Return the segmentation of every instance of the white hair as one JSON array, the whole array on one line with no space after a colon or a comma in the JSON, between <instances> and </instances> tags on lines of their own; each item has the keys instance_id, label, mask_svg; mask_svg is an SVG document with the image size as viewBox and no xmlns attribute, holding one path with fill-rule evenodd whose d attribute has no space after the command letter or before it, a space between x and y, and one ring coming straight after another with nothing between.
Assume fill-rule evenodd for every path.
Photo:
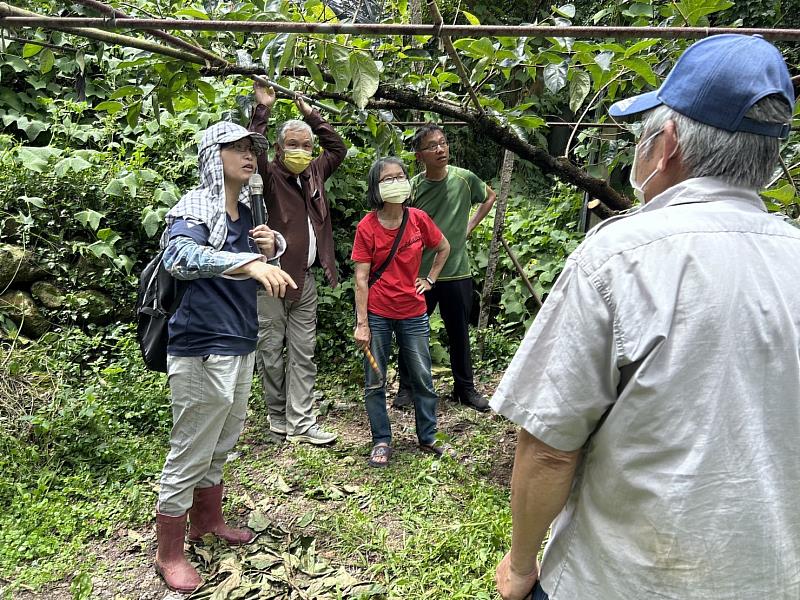
<instances>
[{"instance_id":1,"label":"white hair","mask_svg":"<svg viewBox=\"0 0 800 600\"><path fill-rule=\"evenodd\" d=\"M312 128L304 121L297 119L292 119L284 122L279 128L277 136L277 142L280 147L283 148L287 131L306 131L310 134L312 145L315 141L315 137Z\"/></svg>"},{"instance_id":2,"label":"white hair","mask_svg":"<svg viewBox=\"0 0 800 600\"><path fill-rule=\"evenodd\" d=\"M752 189L761 189L768 184L779 161L780 139L744 132L730 132L695 121L677 112L664 104L645 114L642 138L660 130L668 120L672 120L676 126L679 151L682 163L690 178L709 176L721 178L730 184ZM755 121L774 123L788 123L791 119L792 109L780 96L772 95L759 100L745 115Z\"/></svg>"}]
</instances>

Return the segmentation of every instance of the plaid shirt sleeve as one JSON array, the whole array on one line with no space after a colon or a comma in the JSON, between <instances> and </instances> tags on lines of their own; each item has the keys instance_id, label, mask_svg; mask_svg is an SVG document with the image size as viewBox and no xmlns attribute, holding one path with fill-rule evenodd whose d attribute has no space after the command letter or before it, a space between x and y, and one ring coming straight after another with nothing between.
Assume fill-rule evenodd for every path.
<instances>
[{"instance_id":1,"label":"plaid shirt sleeve","mask_svg":"<svg viewBox=\"0 0 800 600\"><path fill-rule=\"evenodd\" d=\"M247 279L245 275L228 275L227 273L255 260L265 260L261 254L253 253L235 253L224 251L218 251L211 247L198 244L195 240L186 236L180 236L170 239L163 258L165 268L177 279L186 280L221 276L232 279Z\"/></svg>"}]
</instances>

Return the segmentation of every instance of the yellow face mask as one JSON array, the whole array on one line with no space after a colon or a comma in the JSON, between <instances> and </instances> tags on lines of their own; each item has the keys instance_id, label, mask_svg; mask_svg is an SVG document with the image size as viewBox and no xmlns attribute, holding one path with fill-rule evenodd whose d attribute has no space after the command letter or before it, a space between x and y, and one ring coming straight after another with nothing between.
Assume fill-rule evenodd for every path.
<instances>
[{"instance_id":1,"label":"yellow face mask","mask_svg":"<svg viewBox=\"0 0 800 600\"><path fill-rule=\"evenodd\" d=\"M308 166L312 160L312 156L311 152L301 149L285 149L283 152L283 156L282 161L287 170L296 175L302 173Z\"/></svg>"}]
</instances>

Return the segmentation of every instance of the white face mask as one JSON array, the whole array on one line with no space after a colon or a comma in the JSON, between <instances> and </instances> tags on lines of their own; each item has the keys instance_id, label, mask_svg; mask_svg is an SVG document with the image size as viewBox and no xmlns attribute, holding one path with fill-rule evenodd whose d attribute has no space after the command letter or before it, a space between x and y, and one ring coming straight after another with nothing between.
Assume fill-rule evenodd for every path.
<instances>
[{"instance_id":1,"label":"white face mask","mask_svg":"<svg viewBox=\"0 0 800 600\"><path fill-rule=\"evenodd\" d=\"M645 200L644 189L649 182L659 171L658 167L640 184L637 183L635 179L636 175L637 159L639 154L639 150L646 148L649 143L656 137L663 132L663 129L654 133L638 144L637 145L635 151L634 158L629 177L630 184L633 189L635 197L643 204Z\"/></svg>"},{"instance_id":2,"label":"white face mask","mask_svg":"<svg viewBox=\"0 0 800 600\"><path fill-rule=\"evenodd\" d=\"M406 178L406 180L383 183L379 183L379 189L380 197L384 203L401 204L407 200L410 195L411 189L410 183Z\"/></svg>"}]
</instances>

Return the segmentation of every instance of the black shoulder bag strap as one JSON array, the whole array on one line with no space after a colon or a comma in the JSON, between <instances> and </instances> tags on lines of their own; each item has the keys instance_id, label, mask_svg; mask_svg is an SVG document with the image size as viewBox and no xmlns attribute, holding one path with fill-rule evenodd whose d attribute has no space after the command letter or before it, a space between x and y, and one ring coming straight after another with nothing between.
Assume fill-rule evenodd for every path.
<instances>
[{"instance_id":1,"label":"black shoulder bag strap","mask_svg":"<svg viewBox=\"0 0 800 600\"><path fill-rule=\"evenodd\" d=\"M403 217L389 254L385 260L375 271L371 273L368 282L368 287L370 287L379 279L394 257L406 227L409 212L407 207L403 207Z\"/></svg>"}]
</instances>

